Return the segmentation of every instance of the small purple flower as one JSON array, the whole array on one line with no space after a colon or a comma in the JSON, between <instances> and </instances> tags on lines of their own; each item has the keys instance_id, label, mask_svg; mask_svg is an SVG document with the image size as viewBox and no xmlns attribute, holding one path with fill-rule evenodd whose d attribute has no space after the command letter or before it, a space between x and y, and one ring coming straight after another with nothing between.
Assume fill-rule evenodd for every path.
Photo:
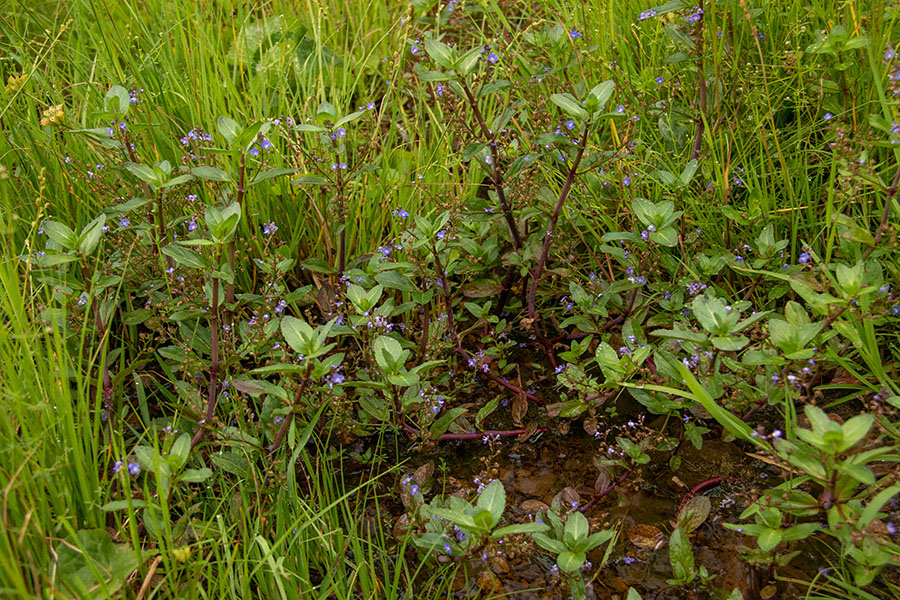
<instances>
[{"instance_id":1,"label":"small purple flower","mask_svg":"<svg viewBox=\"0 0 900 600\"><path fill-rule=\"evenodd\" d=\"M498 62L499 58L497 54L492 51L488 54L488 58L489 62L493 64L497 62Z\"/></svg>"},{"instance_id":2,"label":"small purple flower","mask_svg":"<svg viewBox=\"0 0 900 600\"><path fill-rule=\"evenodd\" d=\"M419 51L419 50L418 46L414 45L412 45L410 50L411 52L411 54L416 55Z\"/></svg>"},{"instance_id":3,"label":"small purple flower","mask_svg":"<svg viewBox=\"0 0 900 600\"><path fill-rule=\"evenodd\" d=\"M264 224L263 230L263 234L267 236L274 234L278 229L277 225L272 221L268 221L270 222Z\"/></svg>"},{"instance_id":4,"label":"small purple flower","mask_svg":"<svg viewBox=\"0 0 900 600\"><path fill-rule=\"evenodd\" d=\"M112 468L112 472L115 473L119 473L123 467L125 463L121 460L117 460L114 464Z\"/></svg>"},{"instance_id":5,"label":"small purple flower","mask_svg":"<svg viewBox=\"0 0 900 600\"><path fill-rule=\"evenodd\" d=\"M119 227L123 227L121 228L128 227L130 224L130 220L122 214L118 222Z\"/></svg>"},{"instance_id":6,"label":"small purple flower","mask_svg":"<svg viewBox=\"0 0 900 600\"><path fill-rule=\"evenodd\" d=\"M409 491L412 496L418 495L419 491L419 486L416 484L412 484L410 487Z\"/></svg>"},{"instance_id":7,"label":"small purple flower","mask_svg":"<svg viewBox=\"0 0 900 600\"><path fill-rule=\"evenodd\" d=\"M268 138L263 137L260 144L262 150L269 150L272 146L272 144Z\"/></svg>"},{"instance_id":8,"label":"small purple flower","mask_svg":"<svg viewBox=\"0 0 900 600\"><path fill-rule=\"evenodd\" d=\"M798 262L803 263L805 263L804 264L809 262L811 257L808 253L804 252L798 257Z\"/></svg>"},{"instance_id":9,"label":"small purple flower","mask_svg":"<svg viewBox=\"0 0 900 600\"><path fill-rule=\"evenodd\" d=\"M260 152L259 148L255 146L253 146L249 151L250 155L255 157L259 156Z\"/></svg>"},{"instance_id":10,"label":"small purple flower","mask_svg":"<svg viewBox=\"0 0 900 600\"><path fill-rule=\"evenodd\" d=\"M573 39L577 39L583 37L583 34L574 29L573 28L570 32L570 37Z\"/></svg>"},{"instance_id":11,"label":"small purple flower","mask_svg":"<svg viewBox=\"0 0 900 600\"><path fill-rule=\"evenodd\" d=\"M572 130L575 126L575 121L570 119L565 122L565 125L568 130Z\"/></svg>"},{"instance_id":12,"label":"small purple flower","mask_svg":"<svg viewBox=\"0 0 900 600\"><path fill-rule=\"evenodd\" d=\"M832 119L834 117L833 113L829 112L827 112L823 115L823 119L827 121Z\"/></svg>"},{"instance_id":13,"label":"small purple flower","mask_svg":"<svg viewBox=\"0 0 900 600\"><path fill-rule=\"evenodd\" d=\"M658 76L655 81L657 85L662 85L665 81L665 80L662 76Z\"/></svg>"},{"instance_id":14,"label":"small purple flower","mask_svg":"<svg viewBox=\"0 0 900 600\"><path fill-rule=\"evenodd\" d=\"M140 465L136 462L129 462L128 465L128 471L131 476L137 476L141 471Z\"/></svg>"}]
</instances>

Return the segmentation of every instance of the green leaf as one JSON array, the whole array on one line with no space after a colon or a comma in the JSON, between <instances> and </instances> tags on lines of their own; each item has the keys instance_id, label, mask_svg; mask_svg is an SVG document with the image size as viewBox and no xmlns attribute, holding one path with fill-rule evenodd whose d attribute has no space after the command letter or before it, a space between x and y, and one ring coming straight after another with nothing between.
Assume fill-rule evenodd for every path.
<instances>
[{"instance_id":1,"label":"green leaf","mask_svg":"<svg viewBox=\"0 0 900 600\"><path fill-rule=\"evenodd\" d=\"M236 452L227 452L222 454L213 453L209 456L212 463L222 470L240 477L247 478L250 474L250 463L244 455Z\"/></svg>"},{"instance_id":2,"label":"green leaf","mask_svg":"<svg viewBox=\"0 0 900 600\"><path fill-rule=\"evenodd\" d=\"M676 527L671 534L669 542L669 551L670 561L673 566L679 565L688 573L693 572L695 561L691 543L689 537L680 527Z\"/></svg>"},{"instance_id":3,"label":"green leaf","mask_svg":"<svg viewBox=\"0 0 900 600\"><path fill-rule=\"evenodd\" d=\"M106 216L101 214L88 224L82 231L78 244L78 250L84 257L92 254L99 244L102 234L103 227L106 221Z\"/></svg>"},{"instance_id":4,"label":"green leaf","mask_svg":"<svg viewBox=\"0 0 900 600\"><path fill-rule=\"evenodd\" d=\"M131 500L121 500L108 502L100 508L105 512L112 512L120 510L136 509L148 506L146 501L139 499L133 499Z\"/></svg>"},{"instance_id":5,"label":"green leaf","mask_svg":"<svg viewBox=\"0 0 900 600\"><path fill-rule=\"evenodd\" d=\"M68 588L85 593L77 593L78 597L109 597L123 586L129 574L139 566L140 553L135 551L130 544L114 544L105 529L87 529L76 532L75 539L56 545L56 572ZM98 576L102 577L102 586L92 593L87 591L99 585Z\"/></svg>"},{"instance_id":6,"label":"green leaf","mask_svg":"<svg viewBox=\"0 0 900 600\"><path fill-rule=\"evenodd\" d=\"M627 595L626 600L643 600L640 594L633 588L629 588L628 591Z\"/></svg>"},{"instance_id":7,"label":"green leaf","mask_svg":"<svg viewBox=\"0 0 900 600\"><path fill-rule=\"evenodd\" d=\"M296 172L298 170L291 168L275 167L258 173L250 183L248 187L250 187L267 180Z\"/></svg>"},{"instance_id":8,"label":"green leaf","mask_svg":"<svg viewBox=\"0 0 900 600\"><path fill-rule=\"evenodd\" d=\"M478 65L481 58L482 52L481 48L476 47L466 53L456 61L458 71L462 76L466 76L472 73ZM478 98L484 97L483 88L478 92ZM484 87L488 87L492 84L489 84Z\"/></svg>"},{"instance_id":9,"label":"green leaf","mask_svg":"<svg viewBox=\"0 0 900 600\"><path fill-rule=\"evenodd\" d=\"M236 141L242 129L238 123L226 116L220 116L217 122L217 126L219 131L229 145L233 145Z\"/></svg>"},{"instance_id":10,"label":"green leaf","mask_svg":"<svg viewBox=\"0 0 900 600\"><path fill-rule=\"evenodd\" d=\"M201 166L191 169L191 174L202 179L221 182L233 182L231 175L225 171L214 167L206 166Z\"/></svg>"},{"instance_id":11,"label":"green leaf","mask_svg":"<svg viewBox=\"0 0 900 600\"><path fill-rule=\"evenodd\" d=\"M532 537L540 547L550 552L557 554L564 552L567 550L565 545L560 541L549 537L542 533L533 533Z\"/></svg>"},{"instance_id":12,"label":"green leaf","mask_svg":"<svg viewBox=\"0 0 900 600\"><path fill-rule=\"evenodd\" d=\"M336 109L330 102L324 101L319 104L317 111L317 117L323 116L328 118L332 121L336 119Z\"/></svg>"},{"instance_id":13,"label":"green leaf","mask_svg":"<svg viewBox=\"0 0 900 600\"><path fill-rule=\"evenodd\" d=\"M181 473L181 474L178 478L180 482L196 483L200 483L205 481L213 475L211 469L205 467L198 469L187 469Z\"/></svg>"},{"instance_id":14,"label":"green leaf","mask_svg":"<svg viewBox=\"0 0 900 600\"><path fill-rule=\"evenodd\" d=\"M317 258L308 258L300 264L305 268L311 271L326 274L333 274L337 272L337 270L324 260Z\"/></svg>"},{"instance_id":15,"label":"green leaf","mask_svg":"<svg viewBox=\"0 0 900 600\"><path fill-rule=\"evenodd\" d=\"M406 292L415 292L419 290L406 276L399 273L395 270L387 270L375 275L375 280L386 288L399 290Z\"/></svg>"},{"instance_id":16,"label":"green leaf","mask_svg":"<svg viewBox=\"0 0 900 600\"><path fill-rule=\"evenodd\" d=\"M583 120L588 117L588 113L577 101L572 95L568 93L556 94L551 95L550 100L559 107L568 115L573 118Z\"/></svg>"},{"instance_id":17,"label":"green leaf","mask_svg":"<svg viewBox=\"0 0 900 600\"><path fill-rule=\"evenodd\" d=\"M757 537L757 541L759 548L765 552L769 552L779 545L782 539L782 532L780 529L764 528L762 532Z\"/></svg>"},{"instance_id":18,"label":"green leaf","mask_svg":"<svg viewBox=\"0 0 900 600\"><path fill-rule=\"evenodd\" d=\"M505 490L502 484L499 480L494 480L486 486L479 496L477 502L477 507L488 510L492 519L490 525L492 527L496 525L501 519L506 503L506 495Z\"/></svg>"},{"instance_id":19,"label":"green leaf","mask_svg":"<svg viewBox=\"0 0 900 600\"><path fill-rule=\"evenodd\" d=\"M434 515L471 530L479 529L473 517L462 512L458 511L440 508L431 508L431 511Z\"/></svg>"},{"instance_id":20,"label":"green leaf","mask_svg":"<svg viewBox=\"0 0 900 600\"><path fill-rule=\"evenodd\" d=\"M678 513L677 520L678 528L689 534L698 528L707 518L711 510L711 500L706 496L702 495L698 495L691 498Z\"/></svg>"},{"instance_id":21,"label":"green leaf","mask_svg":"<svg viewBox=\"0 0 900 600\"><path fill-rule=\"evenodd\" d=\"M181 469L186 463L188 459L191 447L191 438L190 434L184 433L177 438L172 447L169 454L171 459L174 459L173 466L176 470Z\"/></svg>"},{"instance_id":22,"label":"green leaf","mask_svg":"<svg viewBox=\"0 0 900 600\"><path fill-rule=\"evenodd\" d=\"M203 269L209 268L209 264L207 260L203 255L196 252L175 244L169 244L163 247L162 253L172 258L179 264L188 268Z\"/></svg>"},{"instance_id":23,"label":"green leaf","mask_svg":"<svg viewBox=\"0 0 900 600\"><path fill-rule=\"evenodd\" d=\"M606 104L614 91L615 85L612 80L607 80L597 85L590 91L590 95L597 100L598 109Z\"/></svg>"},{"instance_id":24,"label":"green leaf","mask_svg":"<svg viewBox=\"0 0 900 600\"><path fill-rule=\"evenodd\" d=\"M534 522L529 522L527 523L523 523L515 524L499 528L492 532L491 537L495 539L508 535L513 535L529 533L541 533L551 529L547 524Z\"/></svg>"},{"instance_id":25,"label":"green leaf","mask_svg":"<svg viewBox=\"0 0 900 600\"><path fill-rule=\"evenodd\" d=\"M590 528L586 517L581 512L574 512L567 517L564 533L564 540L567 546L571 548L579 541L588 537Z\"/></svg>"},{"instance_id":26,"label":"green leaf","mask_svg":"<svg viewBox=\"0 0 900 600\"><path fill-rule=\"evenodd\" d=\"M587 556L581 552L572 552L567 550L559 554L557 558L557 564L561 571L568 573L574 572L581 568L584 564Z\"/></svg>"},{"instance_id":27,"label":"green leaf","mask_svg":"<svg viewBox=\"0 0 900 600\"><path fill-rule=\"evenodd\" d=\"M844 442L840 451L845 451L854 446L866 436L874 424L874 416L871 414L861 414L853 417L846 422L841 426Z\"/></svg>"},{"instance_id":28,"label":"green leaf","mask_svg":"<svg viewBox=\"0 0 900 600\"><path fill-rule=\"evenodd\" d=\"M455 54L451 47L434 39L429 39L424 44L425 50L434 62L445 69L450 69L454 68Z\"/></svg>"},{"instance_id":29,"label":"green leaf","mask_svg":"<svg viewBox=\"0 0 900 600\"><path fill-rule=\"evenodd\" d=\"M281 330L285 340L294 351L305 355L308 359L315 349L315 342L317 337L314 329L303 319L291 316L284 316L281 322Z\"/></svg>"},{"instance_id":30,"label":"green leaf","mask_svg":"<svg viewBox=\"0 0 900 600\"><path fill-rule=\"evenodd\" d=\"M357 120L367 112L365 111L356 111L345 116L335 122L332 129L336 129Z\"/></svg>"},{"instance_id":31,"label":"green leaf","mask_svg":"<svg viewBox=\"0 0 900 600\"><path fill-rule=\"evenodd\" d=\"M105 111L110 112L117 113L123 116L127 115L131 104L129 91L119 85L115 85L110 88L105 96L102 104Z\"/></svg>"}]
</instances>

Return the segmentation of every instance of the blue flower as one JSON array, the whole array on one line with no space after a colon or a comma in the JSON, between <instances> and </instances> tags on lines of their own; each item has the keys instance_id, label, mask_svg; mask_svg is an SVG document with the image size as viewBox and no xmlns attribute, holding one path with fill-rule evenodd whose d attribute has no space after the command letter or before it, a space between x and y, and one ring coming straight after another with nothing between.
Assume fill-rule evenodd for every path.
<instances>
[{"instance_id":1,"label":"blue flower","mask_svg":"<svg viewBox=\"0 0 900 600\"><path fill-rule=\"evenodd\" d=\"M417 54L419 52L419 48L415 45L412 45L410 50L413 55Z\"/></svg>"},{"instance_id":2,"label":"blue flower","mask_svg":"<svg viewBox=\"0 0 900 600\"><path fill-rule=\"evenodd\" d=\"M663 84L665 80L662 76L658 76L656 79L656 83L657 85L661 85Z\"/></svg>"},{"instance_id":3,"label":"blue flower","mask_svg":"<svg viewBox=\"0 0 900 600\"><path fill-rule=\"evenodd\" d=\"M493 64L497 62L499 59L498 55L492 51L488 54L488 58L489 62Z\"/></svg>"},{"instance_id":4,"label":"blue flower","mask_svg":"<svg viewBox=\"0 0 900 600\"><path fill-rule=\"evenodd\" d=\"M570 37L573 39L577 39L583 37L583 34L574 29L570 31Z\"/></svg>"},{"instance_id":5,"label":"blue flower","mask_svg":"<svg viewBox=\"0 0 900 600\"><path fill-rule=\"evenodd\" d=\"M249 155L256 157L259 155L260 151L256 146L253 146L249 151Z\"/></svg>"},{"instance_id":6,"label":"blue flower","mask_svg":"<svg viewBox=\"0 0 900 600\"><path fill-rule=\"evenodd\" d=\"M130 224L130 220L126 217L121 215L118 224L121 227L128 227Z\"/></svg>"},{"instance_id":7,"label":"blue flower","mask_svg":"<svg viewBox=\"0 0 900 600\"><path fill-rule=\"evenodd\" d=\"M808 253L804 252L798 257L798 262L803 263L805 263L804 264L809 262L811 257Z\"/></svg>"},{"instance_id":8,"label":"blue flower","mask_svg":"<svg viewBox=\"0 0 900 600\"><path fill-rule=\"evenodd\" d=\"M269 139L264 137L260 143L261 147L263 150L267 150L271 148L273 144L268 140Z\"/></svg>"},{"instance_id":9,"label":"blue flower","mask_svg":"<svg viewBox=\"0 0 900 600\"><path fill-rule=\"evenodd\" d=\"M823 119L827 121L832 119L834 117L833 113L829 112L827 112L823 115Z\"/></svg>"},{"instance_id":10,"label":"blue flower","mask_svg":"<svg viewBox=\"0 0 900 600\"><path fill-rule=\"evenodd\" d=\"M128 471L130 475L134 476L138 475L141 471L140 465L135 462L129 462L128 465Z\"/></svg>"},{"instance_id":11,"label":"blue flower","mask_svg":"<svg viewBox=\"0 0 900 600\"><path fill-rule=\"evenodd\" d=\"M884 58L886 60L892 60L895 56L895 52L893 49L889 48L885 51Z\"/></svg>"},{"instance_id":12,"label":"blue flower","mask_svg":"<svg viewBox=\"0 0 900 600\"><path fill-rule=\"evenodd\" d=\"M568 130L572 130L575 126L575 121L570 119L565 122L565 125Z\"/></svg>"},{"instance_id":13,"label":"blue flower","mask_svg":"<svg viewBox=\"0 0 900 600\"><path fill-rule=\"evenodd\" d=\"M267 236L274 234L278 229L277 225L272 221L268 221L270 222L264 224L263 229L263 234Z\"/></svg>"}]
</instances>

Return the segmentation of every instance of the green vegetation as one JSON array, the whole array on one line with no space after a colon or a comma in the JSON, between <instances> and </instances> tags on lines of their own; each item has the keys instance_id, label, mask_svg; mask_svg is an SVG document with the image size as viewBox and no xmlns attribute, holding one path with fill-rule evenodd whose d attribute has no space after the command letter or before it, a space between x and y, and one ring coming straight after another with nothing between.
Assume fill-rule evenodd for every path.
<instances>
[{"instance_id":1,"label":"green vegetation","mask_svg":"<svg viewBox=\"0 0 900 600\"><path fill-rule=\"evenodd\" d=\"M28 598L390 598L497 597L528 589L583 598L625 581L628 598L894 598L900 595L900 235L900 55L900 7L886 1L709 0L692 3L455 0L305 2L13 0L0 19L0 313L0 391L7 405L0 415L0 596ZM724 472L690 482L646 536L627 531L622 511L642 489L686 477L685 449L707 452L712 443L749 454L740 477ZM578 454L588 470L562 474L549 496L519 492L501 474L519 468L504 448L553 443ZM746 581L739 585L703 558L724 550L715 538L741 548L727 551ZM644 579L661 557L665 578ZM546 500L523 510L522 495Z\"/></svg>"}]
</instances>

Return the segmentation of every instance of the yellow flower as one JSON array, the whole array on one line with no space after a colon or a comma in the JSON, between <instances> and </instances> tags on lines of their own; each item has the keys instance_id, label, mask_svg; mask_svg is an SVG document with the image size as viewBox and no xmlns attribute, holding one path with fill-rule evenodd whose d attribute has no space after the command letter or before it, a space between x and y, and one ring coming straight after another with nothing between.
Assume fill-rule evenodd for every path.
<instances>
[{"instance_id":1,"label":"yellow flower","mask_svg":"<svg viewBox=\"0 0 900 600\"><path fill-rule=\"evenodd\" d=\"M27 73L23 72L20 76L10 75L5 88L6 93L13 93L19 90L25 83L28 77Z\"/></svg>"},{"instance_id":2,"label":"yellow flower","mask_svg":"<svg viewBox=\"0 0 900 600\"><path fill-rule=\"evenodd\" d=\"M44 126L56 124L62 122L65 116L63 103L58 105L52 106L43 111L41 120L39 125Z\"/></svg>"}]
</instances>

